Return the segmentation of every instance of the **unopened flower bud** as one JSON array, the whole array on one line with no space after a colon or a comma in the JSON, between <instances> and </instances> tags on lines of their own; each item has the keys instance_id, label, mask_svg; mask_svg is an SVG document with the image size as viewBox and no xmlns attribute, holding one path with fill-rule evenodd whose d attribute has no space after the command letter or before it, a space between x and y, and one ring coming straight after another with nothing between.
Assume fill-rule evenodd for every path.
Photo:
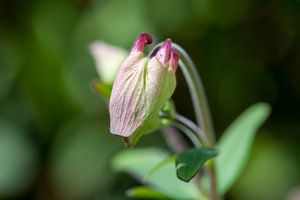
<instances>
[{"instance_id":1,"label":"unopened flower bud","mask_svg":"<svg viewBox=\"0 0 300 200\"><path fill-rule=\"evenodd\" d=\"M151 58L145 57L143 52L146 45L151 44L152 40L151 36L146 33L142 33L137 38L132 48L132 50L121 66L115 79L110 100L109 108L110 114L110 130L112 134L118 135L124 137L129 144L133 146L143 133L146 133L158 127L160 122L159 120L158 113L167 100L169 100L175 89L176 83L175 73L179 59L176 51L171 48L171 40L167 39L157 52L156 55Z\"/></svg>"}]
</instances>

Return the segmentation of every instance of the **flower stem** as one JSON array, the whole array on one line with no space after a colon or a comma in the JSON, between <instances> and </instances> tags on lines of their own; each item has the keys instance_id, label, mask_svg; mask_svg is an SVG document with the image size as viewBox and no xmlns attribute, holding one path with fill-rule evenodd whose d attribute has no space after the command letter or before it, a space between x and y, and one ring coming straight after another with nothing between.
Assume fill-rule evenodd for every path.
<instances>
[{"instance_id":1,"label":"flower stem","mask_svg":"<svg viewBox=\"0 0 300 200\"><path fill-rule=\"evenodd\" d=\"M204 134L200 127L199 127L191 121L183 116L179 115L180 114L175 114L175 116L173 122L179 128L186 134L196 147L207 146L207 139ZM205 166L205 170L210 182L210 188L209 199L212 200L217 200L216 182L215 173L214 163L212 159L209 166ZM195 181L196 184L198 189L199 189L200 193L202 197L201 198L202 200L205 196L202 196L204 193L201 189L199 183L199 181ZM198 179L200 178L199 176Z\"/></svg>"},{"instance_id":2,"label":"flower stem","mask_svg":"<svg viewBox=\"0 0 300 200\"><path fill-rule=\"evenodd\" d=\"M180 56L179 66L180 66L183 73L188 84L188 85L192 99L196 117L197 121L197 123L203 130L209 139L210 143L210 145L213 145L214 141L214 131L210 113L208 104L203 85L200 77L193 62L190 57L184 49L177 44L173 43L173 48L177 50L179 52Z\"/></svg>"},{"instance_id":3,"label":"flower stem","mask_svg":"<svg viewBox=\"0 0 300 200\"><path fill-rule=\"evenodd\" d=\"M173 43L173 47L178 51L180 55L180 59L179 64L188 84L192 99L196 117L198 125L201 127L208 138L209 142L209 146L214 146L215 140L215 136L214 132L213 125L205 92L201 79L192 60L185 50L178 45ZM207 172L210 182L210 194L209 196L210 200L216 200L218 199L217 195L216 184L215 170L214 161L212 160L211 164L207 168Z\"/></svg>"},{"instance_id":4,"label":"flower stem","mask_svg":"<svg viewBox=\"0 0 300 200\"><path fill-rule=\"evenodd\" d=\"M206 137L204 132L202 131L200 127L199 127L191 121L183 116L179 114L175 114L174 123L175 123L184 127L189 131L193 133L197 138L197 143L200 143L202 147L203 146L207 146L208 145L208 141Z\"/></svg>"},{"instance_id":5,"label":"flower stem","mask_svg":"<svg viewBox=\"0 0 300 200\"><path fill-rule=\"evenodd\" d=\"M179 65L186 79L191 96L195 113L198 126L202 129L209 144L204 144L211 147L215 145L215 135L212 121L207 100L204 88L200 77L194 64L192 60L185 50L177 44L173 42L172 46L180 55ZM210 191L209 200L216 200L218 199L217 195L216 182L215 169L214 162L212 159L210 165L206 166L206 170L210 181ZM156 50L163 44L159 43L154 49L150 55L154 55ZM188 128L190 124L188 123L184 123L184 127ZM202 145L200 137L199 143ZM199 144L197 145L194 146L199 146ZM183 124L180 125L183 126Z\"/></svg>"}]
</instances>

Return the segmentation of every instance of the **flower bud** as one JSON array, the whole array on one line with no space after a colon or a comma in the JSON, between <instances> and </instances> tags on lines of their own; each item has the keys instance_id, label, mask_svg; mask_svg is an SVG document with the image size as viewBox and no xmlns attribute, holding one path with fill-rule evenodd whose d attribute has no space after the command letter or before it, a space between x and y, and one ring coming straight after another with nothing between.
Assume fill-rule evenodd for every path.
<instances>
[{"instance_id":1,"label":"flower bud","mask_svg":"<svg viewBox=\"0 0 300 200\"><path fill-rule=\"evenodd\" d=\"M110 130L112 134L118 135L124 137L129 145L134 145L141 135L159 127L160 122L158 114L165 102L169 100L175 89L176 83L175 73L178 62L178 55L176 51L171 48L171 40L167 39L157 52L156 55L151 58L145 57L143 52L146 45L151 44L152 40L151 36L146 33L142 33L137 38L132 48L132 50L121 66L118 72L114 82L109 105L110 119Z\"/></svg>"}]
</instances>

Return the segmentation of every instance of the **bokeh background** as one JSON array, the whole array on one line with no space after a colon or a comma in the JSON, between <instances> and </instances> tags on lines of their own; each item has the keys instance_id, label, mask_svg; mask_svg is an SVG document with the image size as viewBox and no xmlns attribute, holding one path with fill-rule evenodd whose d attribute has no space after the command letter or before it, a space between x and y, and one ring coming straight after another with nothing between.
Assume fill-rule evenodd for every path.
<instances>
[{"instance_id":1,"label":"bokeh background","mask_svg":"<svg viewBox=\"0 0 300 200\"><path fill-rule=\"evenodd\" d=\"M237 115L254 102L264 101L272 104L273 110L271 116L260 130L255 141L250 160L242 176L226 196L226 199L261 200L300 199L300 69L300 0L228 0L224 1L212 0L154 0L150 1L136 0L112 0L108 1L94 0L0 0L0 199L23 200L27 199L48 200L127 199L124 194L127 188L140 184L126 174L116 173L112 170L110 160L114 154L124 149L123 142L116 137L109 135L107 105L91 88L91 81L98 78L94 61L88 49L92 41L101 40L128 49L138 34L143 31L149 32L157 42L169 37L188 51L194 60L203 79L210 105L218 137ZM178 72L178 85L174 98L178 111L188 117L193 118L193 113L183 76ZM138 143L137 147L154 146L168 148L159 132L145 137Z\"/></svg>"}]
</instances>

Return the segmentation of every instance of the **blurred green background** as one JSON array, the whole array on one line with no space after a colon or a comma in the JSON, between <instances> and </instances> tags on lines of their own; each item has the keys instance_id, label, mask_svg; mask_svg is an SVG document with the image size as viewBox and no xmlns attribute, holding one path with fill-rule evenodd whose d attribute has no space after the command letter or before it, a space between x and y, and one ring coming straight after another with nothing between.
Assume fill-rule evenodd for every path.
<instances>
[{"instance_id":1,"label":"blurred green background","mask_svg":"<svg viewBox=\"0 0 300 200\"><path fill-rule=\"evenodd\" d=\"M273 108L272 115L259 132L254 144L250 160L243 174L224 199L263 200L300 199L300 73L300 0L229 0L225 1L211 0L154 0L150 1L136 0L113 0L109 1L89 0L0 0L0 199L76 200L99 199L126 199L124 194L127 188L140 184L128 175L113 172L110 163L112 156L124 148L121 140L109 134L107 105L91 90L91 81L98 78L94 61L89 51L89 45L96 40L100 40L129 49L136 36L143 31L149 32L157 42L169 37L188 51L194 60L202 77L207 92L218 137L236 116L254 102L263 101L270 103ZM188 117L193 118L192 107L183 76L178 72L178 85L174 98L178 111ZM156 133L145 137L138 143L137 147L156 146L168 148L160 133Z\"/></svg>"}]
</instances>

